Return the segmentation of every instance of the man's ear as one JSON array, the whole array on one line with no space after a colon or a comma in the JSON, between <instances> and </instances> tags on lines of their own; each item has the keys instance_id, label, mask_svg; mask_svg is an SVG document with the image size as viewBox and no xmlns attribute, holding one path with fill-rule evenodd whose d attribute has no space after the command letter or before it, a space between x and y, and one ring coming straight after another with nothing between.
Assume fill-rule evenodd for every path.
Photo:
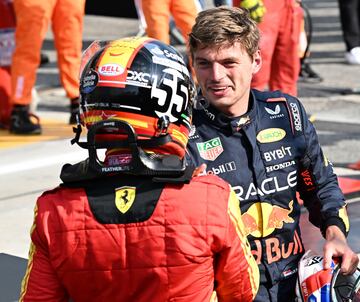
<instances>
[{"instance_id":1,"label":"man's ear","mask_svg":"<svg viewBox=\"0 0 360 302\"><path fill-rule=\"evenodd\" d=\"M262 59L260 50L258 50L254 53L253 58L253 64L252 62L253 67L253 71L252 73L253 75L257 73L261 67L262 65Z\"/></svg>"}]
</instances>

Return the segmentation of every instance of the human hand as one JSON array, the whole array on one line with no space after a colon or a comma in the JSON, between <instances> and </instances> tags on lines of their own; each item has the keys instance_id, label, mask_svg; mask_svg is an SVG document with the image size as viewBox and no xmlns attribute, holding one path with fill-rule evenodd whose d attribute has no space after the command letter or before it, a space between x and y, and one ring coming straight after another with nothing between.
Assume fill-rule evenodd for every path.
<instances>
[{"instance_id":1,"label":"human hand","mask_svg":"<svg viewBox=\"0 0 360 302\"><path fill-rule=\"evenodd\" d=\"M261 22L266 10L263 4L262 0L244 0L240 2L240 7L248 10L252 19L259 23L260 22Z\"/></svg>"},{"instance_id":2,"label":"human hand","mask_svg":"<svg viewBox=\"0 0 360 302\"><path fill-rule=\"evenodd\" d=\"M194 169L192 176L193 177L195 177L203 174L204 173L205 173L207 165L203 163L204 164L202 164Z\"/></svg>"},{"instance_id":3,"label":"human hand","mask_svg":"<svg viewBox=\"0 0 360 302\"><path fill-rule=\"evenodd\" d=\"M354 253L347 243L345 236L337 226L329 226L326 231L326 241L323 248L324 254L324 269L329 269L331 264L332 258L341 257L341 266L340 273L345 275L349 275L354 273L359 263L359 258L356 253Z\"/></svg>"}]
</instances>

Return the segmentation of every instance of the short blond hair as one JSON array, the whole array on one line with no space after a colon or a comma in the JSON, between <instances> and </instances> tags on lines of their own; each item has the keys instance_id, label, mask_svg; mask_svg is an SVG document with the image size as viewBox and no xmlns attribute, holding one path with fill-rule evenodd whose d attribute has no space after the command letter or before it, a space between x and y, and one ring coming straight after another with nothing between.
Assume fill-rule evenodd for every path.
<instances>
[{"instance_id":1,"label":"short blond hair","mask_svg":"<svg viewBox=\"0 0 360 302\"><path fill-rule=\"evenodd\" d=\"M194 52L200 47L214 46L219 48L227 46L239 41L251 58L259 48L260 34L256 22L252 20L248 12L242 8L234 7L221 6L201 11L198 15L195 23L189 36L189 46L192 59L194 56Z\"/></svg>"}]
</instances>

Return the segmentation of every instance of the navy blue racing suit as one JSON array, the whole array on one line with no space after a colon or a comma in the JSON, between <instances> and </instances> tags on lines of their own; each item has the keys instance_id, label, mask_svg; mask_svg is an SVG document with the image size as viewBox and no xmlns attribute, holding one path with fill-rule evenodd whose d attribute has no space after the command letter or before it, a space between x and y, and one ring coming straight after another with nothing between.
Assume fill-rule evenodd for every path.
<instances>
[{"instance_id":1,"label":"navy blue racing suit","mask_svg":"<svg viewBox=\"0 0 360 302\"><path fill-rule=\"evenodd\" d=\"M316 132L299 100L280 92L260 92L252 89L249 101L249 111L241 117L231 118L224 115L211 106L197 110L193 113L193 123L188 146L188 157L196 166L206 162L208 174L216 174L230 183L238 197L247 234L254 255L259 265L261 276L261 287L256 301L292 301L295 295L297 264L304 252L299 225L301 206L298 201L297 191L309 212L310 221L324 232L329 225L336 225L347 235L349 228L348 218L346 214L344 197L338 185L337 177L334 173L332 166L324 156L318 141Z\"/></svg>"}]
</instances>

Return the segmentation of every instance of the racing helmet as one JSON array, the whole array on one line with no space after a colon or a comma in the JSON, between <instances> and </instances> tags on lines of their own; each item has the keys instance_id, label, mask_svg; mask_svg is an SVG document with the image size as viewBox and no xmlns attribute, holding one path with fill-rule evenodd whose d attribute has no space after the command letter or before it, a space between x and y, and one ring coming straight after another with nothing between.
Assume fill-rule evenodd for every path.
<instances>
[{"instance_id":1,"label":"racing helmet","mask_svg":"<svg viewBox=\"0 0 360 302\"><path fill-rule=\"evenodd\" d=\"M95 160L95 166L99 169L99 160L94 154L96 148L115 149L131 149L129 157L141 157L134 163L127 159L115 165L117 171L134 170L139 173L140 166L148 170L174 171L184 169L184 163L179 164L174 162L173 158L183 159L191 126L192 114L192 105L196 92L191 76L181 55L175 48L157 40L146 37L130 37L112 41L94 41L83 54L80 70L80 122L77 130L83 126L88 130L87 143L79 143L79 132L73 141L84 147L89 149L89 160ZM165 161L168 167L163 166Z\"/></svg>"},{"instance_id":2,"label":"racing helmet","mask_svg":"<svg viewBox=\"0 0 360 302\"><path fill-rule=\"evenodd\" d=\"M334 258L329 269L325 270L323 268L323 256L316 254L311 250L304 254L299 263L298 272L298 280L296 288L297 301L308 302L360 302L360 272L359 268L351 275L344 275L340 274L340 262Z\"/></svg>"}]
</instances>

